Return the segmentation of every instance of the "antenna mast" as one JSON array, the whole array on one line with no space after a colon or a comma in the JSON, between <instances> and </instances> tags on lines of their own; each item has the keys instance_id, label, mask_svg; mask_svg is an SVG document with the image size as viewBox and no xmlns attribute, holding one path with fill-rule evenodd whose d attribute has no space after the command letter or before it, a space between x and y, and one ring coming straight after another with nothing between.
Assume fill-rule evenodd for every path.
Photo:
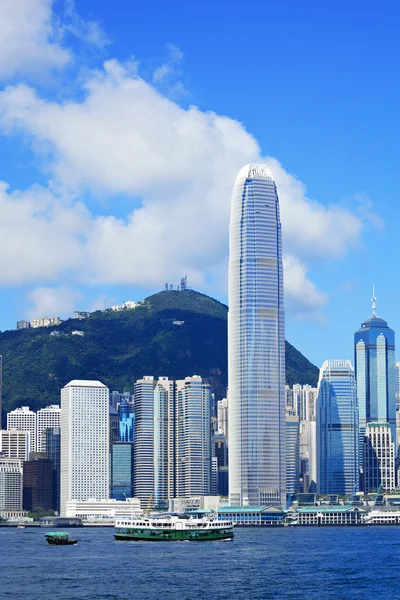
<instances>
[{"instance_id":1,"label":"antenna mast","mask_svg":"<svg viewBox=\"0 0 400 600\"><path fill-rule=\"evenodd\" d=\"M375 289L373 284L373 289L371 301L372 305L372 316L375 317L376 317L376 300L377 300L375 296Z\"/></svg>"}]
</instances>

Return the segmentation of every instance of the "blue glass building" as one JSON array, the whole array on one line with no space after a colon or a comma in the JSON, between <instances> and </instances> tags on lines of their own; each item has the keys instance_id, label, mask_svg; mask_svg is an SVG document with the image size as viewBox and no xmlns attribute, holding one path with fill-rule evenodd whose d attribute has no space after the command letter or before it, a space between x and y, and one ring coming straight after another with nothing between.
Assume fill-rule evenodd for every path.
<instances>
[{"instance_id":1,"label":"blue glass building","mask_svg":"<svg viewBox=\"0 0 400 600\"><path fill-rule=\"evenodd\" d=\"M396 378L395 355L395 335L393 330L389 328L387 322L375 315L375 298L372 298L372 316L363 322L360 329L354 334L355 354L355 366L359 415L359 456L362 457L364 437L367 423L389 423L395 447L395 455L397 450L396 435Z\"/></svg>"},{"instance_id":2,"label":"blue glass building","mask_svg":"<svg viewBox=\"0 0 400 600\"><path fill-rule=\"evenodd\" d=\"M134 497L133 481L134 477L134 447L133 443L119 442L111 444L111 467L110 472L111 480L110 497L117 500L123 500Z\"/></svg>"},{"instance_id":3,"label":"blue glass building","mask_svg":"<svg viewBox=\"0 0 400 600\"><path fill-rule=\"evenodd\" d=\"M285 419L285 349L283 279L281 229L278 196L275 183L270 170L264 164L251 164L242 168L237 177L232 194L230 229L228 339L229 437L229 496L231 505L272 505L285 507L286 502Z\"/></svg>"},{"instance_id":4,"label":"blue glass building","mask_svg":"<svg viewBox=\"0 0 400 600\"><path fill-rule=\"evenodd\" d=\"M120 442L134 442L134 408L132 403L128 401L127 397L122 396L121 400L118 405L119 422L120 434Z\"/></svg>"},{"instance_id":5,"label":"blue glass building","mask_svg":"<svg viewBox=\"0 0 400 600\"><path fill-rule=\"evenodd\" d=\"M52 502L53 506L53 510L60 514L60 459L61 437L61 427L52 427L46 429L45 436L46 434L46 451L48 458L52 461L53 491L53 497Z\"/></svg>"},{"instance_id":6,"label":"blue glass building","mask_svg":"<svg viewBox=\"0 0 400 600\"><path fill-rule=\"evenodd\" d=\"M321 494L350 494L358 484L358 415L356 389L354 370L349 360L328 360L323 363L320 373L318 386L317 409L317 491Z\"/></svg>"}]
</instances>

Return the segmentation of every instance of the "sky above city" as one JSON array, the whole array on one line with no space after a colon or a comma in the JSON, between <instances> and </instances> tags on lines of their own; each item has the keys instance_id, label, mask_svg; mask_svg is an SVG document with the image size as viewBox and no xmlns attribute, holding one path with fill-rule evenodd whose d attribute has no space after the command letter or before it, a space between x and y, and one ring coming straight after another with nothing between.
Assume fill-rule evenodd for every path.
<instances>
[{"instance_id":1,"label":"sky above city","mask_svg":"<svg viewBox=\"0 0 400 600\"><path fill-rule=\"evenodd\" d=\"M48 315L67 317L75 310L93 310L128 300L138 300L163 289L166 281L176 286L186 273L190 287L226 302L230 196L237 172L246 162L266 162L274 174L280 199L285 273L286 338L319 367L325 358L353 358L353 333L371 312L372 283L377 293L377 311L395 330L400 330L397 246L400 210L397 192L400 88L399 6L394 2L278 2L253 1L248 7L223 0L216 2L109 0L2 0L0 7L0 330L15 328L16 320Z\"/></svg>"}]
</instances>

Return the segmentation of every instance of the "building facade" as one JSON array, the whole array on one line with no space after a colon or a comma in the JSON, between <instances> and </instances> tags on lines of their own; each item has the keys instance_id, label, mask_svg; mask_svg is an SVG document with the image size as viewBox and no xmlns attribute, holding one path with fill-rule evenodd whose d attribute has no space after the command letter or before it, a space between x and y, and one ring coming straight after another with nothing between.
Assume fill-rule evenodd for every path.
<instances>
[{"instance_id":1,"label":"building facade","mask_svg":"<svg viewBox=\"0 0 400 600\"><path fill-rule=\"evenodd\" d=\"M36 413L30 410L29 407L23 406L12 411L7 414L7 430L13 430L28 431L30 434L30 452L36 452L37 428L37 420Z\"/></svg>"},{"instance_id":2,"label":"building facade","mask_svg":"<svg viewBox=\"0 0 400 600\"><path fill-rule=\"evenodd\" d=\"M155 382L153 376L146 376L135 382L134 389L135 415L134 469L134 484L135 496L140 499L143 507L147 507L152 501L154 493L154 392Z\"/></svg>"},{"instance_id":3,"label":"building facade","mask_svg":"<svg viewBox=\"0 0 400 600\"><path fill-rule=\"evenodd\" d=\"M366 427L364 442L363 462L364 466L364 491L367 493L374 490L378 490L381 485L384 491L393 491L395 488L395 459L394 444L390 425L387 423L368 423Z\"/></svg>"},{"instance_id":4,"label":"building facade","mask_svg":"<svg viewBox=\"0 0 400 600\"><path fill-rule=\"evenodd\" d=\"M60 513L60 488L61 458L61 427L46 428L46 450L48 458L51 460L52 466L53 491L52 508L55 512Z\"/></svg>"},{"instance_id":5,"label":"building facade","mask_svg":"<svg viewBox=\"0 0 400 600\"><path fill-rule=\"evenodd\" d=\"M375 422L388 423L391 429L392 437L395 447L395 452L397 451L396 430L396 378L395 355L395 335L393 330L389 328L387 322L376 315L376 299L372 298L372 316L364 321L354 337L355 349L355 365L360 428L359 433L359 446L360 458L363 454L364 439L367 423Z\"/></svg>"},{"instance_id":6,"label":"building facade","mask_svg":"<svg viewBox=\"0 0 400 600\"><path fill-rule=\"evenodd\" d=\"M28 460L31 445L30 438L31 440L31 435L29 431L22 431L14 429L8 430L0 430L0 451L4 457L8 458L17 459L24 461Z\"/></svg>"},{"instance_id":7,"label":"building facade","mask_svg":"<svg viewBox=\"0 0 400 600\"><path fill-rule=\"evenodd\" d=\"M298 415L288 414L286 416L286 491L287 495L292 496L300 491L300 483L299 479L300 473L300 421Z\"/></svg>"},{"instance_id":8,"label":"building facade","mask_svg":"<svg viewBox=\"0 0 400 600\"><path fill-rule=\"evenodd\" d=\"M37 411L37 452L47 452L46 435L46 430L49 428L60 427L61 410L59 405L51 405Z\"/></svg>"},{"instance_id":9,"label":"building facade","mask_svg":"<svg viewBox=\"0 0 400 600\"><path fill-rule=\"evenodd\" d=\"M270 170L263 164L250 164L240 170L234 186L231 207L230 235L228 341L229 489L230 503L234 505L267 505L286 506L285 413L285 343L281 228L277 190Z\"/></svg>"},{"instance_id":10,"label":"building facade","mask_svg":"<svg viewBox=\"0 0 400 600\"><path fill-rule=\"evenodd\" d=\"M12 515L12 513L22 511L22 506L23 478L22 461L18 459L0 457L0 515Z\"/></svg>"},{"instance_id":11,"label":"building facade","mask_svg":"<svg viewBox=\"0 0 400 600\"><path fill-rule=\"evenodd\" d=\"M134 489L133 485L134 481L134 447L132 442L120 442L111 444L111 483L110 498L123 501L127 498L133 498L134 494Z\"/></svg>"},{"instance_id":12,"label":"building facade","mask_svg":"<svg viewBox=\"0 0 400 600\"><path fill-rule=\"evenodd\" d=\"M66 503L71 500L85 500L93 498L100 500L109 498L109 389L99 381L74 380L67 384L61 391L61 517L66 515Z\"/></svg>"},{"instance_id":13,"label":"building facade","mask_svg":"<svg viewBox=\"0 0 400 600\"><path fill-rule=\"evenodd\" d=\"M45 510L53 510L53 474L52 463L45 453L31 453L28 461L23 462L23 506L24 510L33 511L39 507Z\"/></svg>"},{"instance_id":14,"label":"building facade","mask_svg":"<svg viewBox=\"0 0 400 600\"><path fill-rule=\"evenodd\" d=\"M217 419L218 431L225 435L227 442L228 440L228 402L227 397L217 402Z\"/></svg>"},{"instance_id":15,"label":"building facade","mask_svg":"<svg viewBox=\"0 0 400 600\"><path fill-rule=\"evenodd\" d=\"M318 387L317 410L317 491L321 494L351 494L358 483L358 416L356 387L353 367L349 360L328 360L323 363L320 373Z\"/></svg>"}]
</instances>

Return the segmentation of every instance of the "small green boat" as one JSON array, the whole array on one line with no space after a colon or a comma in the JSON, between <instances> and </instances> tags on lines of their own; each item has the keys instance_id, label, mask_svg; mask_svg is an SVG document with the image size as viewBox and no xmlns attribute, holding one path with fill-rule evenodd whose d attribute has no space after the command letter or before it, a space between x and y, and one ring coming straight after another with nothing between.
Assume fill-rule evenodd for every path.
<instances>
[{"instance_id":1,"label":"small green boat","mask_svg":"<svg viewBox=\"0 0 400 600\"><path fill-rule=\"evenodd\" d=\"M69 537L69 534L66 532L49 532L44 535L49 545L72 545L77 544L77 540Z\"/></svg>"},{"instance_id":2,"label":"small green boat","mask_svg":"<svg viewBox=\"0 0 400 600\"><path fill-rule=\"evenodd\" d=\"M185 516L169 516L162 518L156 518L140 517L129 519L119 519L116 524L114 536L116 540L123 541L204 541L229 540L233 538L234 534L232 522L222 522L209 518L196 518Z\"/></svg>"}]
</instances>

